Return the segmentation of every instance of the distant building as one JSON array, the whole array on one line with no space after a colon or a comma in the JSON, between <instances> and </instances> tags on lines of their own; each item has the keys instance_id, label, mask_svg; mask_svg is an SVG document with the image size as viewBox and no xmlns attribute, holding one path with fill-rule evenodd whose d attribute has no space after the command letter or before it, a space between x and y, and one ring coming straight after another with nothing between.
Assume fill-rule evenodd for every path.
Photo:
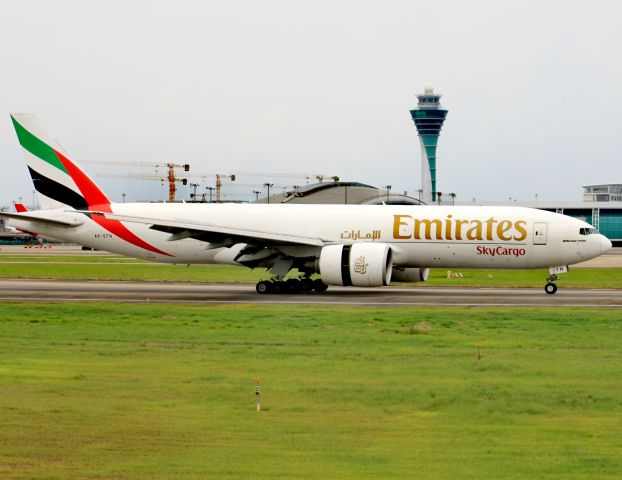
<instances>
[{"instance_id":1,"label":"distant building","mask_svg":"<svg viewBox=\"0 0 622 480\"><path fill-rule=\"evenodd\" d=\"M311 184L282 193L258 199L256 203L283 203L306 204L341 204L374 205L390 204L395 205L420 205L420 201L409 196L390 192L390 190L381 189L358 182L325 182Z\"/></svg>"},{"instance_id":2,"label":"distant building","mask_svg":"<svg viewBox=\"0 0 622 480\"><path fill-rule=\"evenodd\" d=\"M584 202L609 202L622 201L622 184L606 184L602 185L594 185L584 186Z\"/></svg>"},{"instance_id":3,"label":"distant building","mask_svg":"<svg viewBox=\"0 0 622 480\"><path fill-rule=\"evenodd\" d=\"M600 202L565 203L564 202L531 204L525 205L566 215L585 221L593 226L614 243L614 247L622 245L622 203L618 202L611 203L610 201L604 202Z\"/></svg>"}]
</instances>

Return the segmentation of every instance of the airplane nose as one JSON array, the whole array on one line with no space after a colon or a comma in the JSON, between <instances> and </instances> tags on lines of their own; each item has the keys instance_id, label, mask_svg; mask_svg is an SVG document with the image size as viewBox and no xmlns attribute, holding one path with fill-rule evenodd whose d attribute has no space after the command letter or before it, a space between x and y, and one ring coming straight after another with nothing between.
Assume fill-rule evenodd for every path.
<instances>
[{"instance_id":1,"label":"airplane nose","mask_svg":"<svg viewBox=\"0 0 622 480\"><path fill-rule=\"evenodd\" d=\"M608 238L601 234L600 236L601 250L601 254L606 252L612 248L612 243Z\"/></svg>"}]
</instances>

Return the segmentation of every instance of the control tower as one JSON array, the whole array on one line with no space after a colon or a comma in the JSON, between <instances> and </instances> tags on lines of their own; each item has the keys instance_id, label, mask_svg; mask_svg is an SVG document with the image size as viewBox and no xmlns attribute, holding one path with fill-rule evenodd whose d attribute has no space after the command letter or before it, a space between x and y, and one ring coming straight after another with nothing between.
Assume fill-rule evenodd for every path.
<instances>
[{"instance_id":1,"label":"control tower","mask_svg":"<svg viewBox=\"0 0 622 480\"><path fill-rule=\"evenodd\" d=\"M436 153L438 138L448 111L441 109L440 102L441 94L435 94L432 86L427 85L423 94L417 95L418 101L418 105L416 109L410 111L413 120L415 124L420 138L422 157L422 193L421 200L427 204L436 202L437 198L436 177Z\"/></svg>"}]
</instances>

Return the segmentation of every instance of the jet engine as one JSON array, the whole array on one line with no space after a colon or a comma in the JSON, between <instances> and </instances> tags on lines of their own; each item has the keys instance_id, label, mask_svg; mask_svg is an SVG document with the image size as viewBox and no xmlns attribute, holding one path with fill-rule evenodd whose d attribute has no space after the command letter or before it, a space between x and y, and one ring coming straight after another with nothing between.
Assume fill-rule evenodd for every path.
<instances>
[{"instance_id":1,"label":"jet engine","mask_svg":"<svg viewBox=\"0 0 622 480\"><path fill-rule=\"evenodd\" d=\"M409 268L393 267L392 277L392 281L397 282L420 282L427 281L429 274L429 268Z\"/></svg>"},{"instance_id":2,"label":"jet engine","mask_svg":"<svg viewBox=\"0 0 622 480\"><path fill-rule=\"evenodd\" d=\"M329 285L352 286L368 287L385 286L390 283L392 271L392 252L389 244L362 242L349 245L330 245L322 248L318 263L318 269L323 282Z\"/></svg>"}]
</instances>

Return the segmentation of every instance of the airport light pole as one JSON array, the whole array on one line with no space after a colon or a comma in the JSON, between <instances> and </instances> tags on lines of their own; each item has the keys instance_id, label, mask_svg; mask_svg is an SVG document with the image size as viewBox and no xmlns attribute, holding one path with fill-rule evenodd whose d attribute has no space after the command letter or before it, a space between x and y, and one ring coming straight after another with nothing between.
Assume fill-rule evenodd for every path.
<instances>
[{"instance_id":1,"label":"airport light pole","mask_svg":"<svg viewBox=\"0 0 622 480\"><path fill-rule=\"evenodd\" d=\"M255 195L255 201L258 201L259 196L261 193L261 191L255 190L254 189L252 193Z\"/></svg>"},{"instance_id":2,"label":"airport light pole","mask_svg":"<svg viewBox=\"0 0 622 480\"><path fill-rule=\"evenodd\" d=\"M125 203L126 197L126 193L122 193L122 203Z\"/></svg>"},{"instance_id":3,"label":"airport light pole","mask_svg":"<svg viewBox=\"0 0 622 480\"><path fill-rule=\"evenodd\" d=\"M266 187L267 187L267 203L270 204L270 187L271 187L274 185L270 183L264 183L263 186Z\"/></svg>"},{"instance_id":4,"label":"airport light pole","mask_svg":"<svg viewBox=\"0 0 622 480\"><path fill-rule=\"evenodd\" d=\"M387 192L386 197L387 195L387 205L389 202L389 197L392 186L391 185L387 185L383 188L385 188Z\"/></svg>"},{"instance_id":5,"label":"airport light pole","mask_svg":"<svg viewBox=\"0 0 622 480\"><path fill-rule=\"evenodd\" d=\"M195 183L190 183L190 187L193 188L193 192L192 196L193 202L194 204L196 201L196 191L199 186L199 184Z\"/></svg>"}]
</instances>

